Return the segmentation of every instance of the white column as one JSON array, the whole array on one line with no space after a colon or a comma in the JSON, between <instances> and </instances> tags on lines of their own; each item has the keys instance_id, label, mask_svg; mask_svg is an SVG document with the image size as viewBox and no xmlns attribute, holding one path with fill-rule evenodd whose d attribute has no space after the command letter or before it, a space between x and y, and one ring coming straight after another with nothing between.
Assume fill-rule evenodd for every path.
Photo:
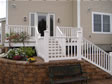
<instances>
[{"instance_id":1,"label":"white column","mask_svg":"<svg viewBox=\"0 0 112 84\"><path fill-rule=\"evenodd\" d=\"M82 31L78 31L77 33L78 37L77 46L77 52L78 60L81 60L82 58L81 50L82 44Z\"/></svg>"},{"instance_id":2,"label":"white column","mask_svg":"<svg viewBox=\"0 0 112 84\"><path fill-rule=\"evenodd\" d=\"M80 28L80 0L77 0L77 27Z\"/></svg>"},{"instance_id":3,"label":"white column","mask_svg":"<svg viewBox=\"0 0 112 84\"><path fill-rule=\"evenodd\" d=\"M44 36L45 34L44 39L44 45L43 45L45 49L45 53L44 56L45 54L44 59L45 62L49 62L49 56L48 58L49 54L48 55L49 51L48 53L49 47L48 49L49 45L48 47L49 43L48 45L49 41L49 31L48 30L44 31Z\"/></svg>"}]
</instances>

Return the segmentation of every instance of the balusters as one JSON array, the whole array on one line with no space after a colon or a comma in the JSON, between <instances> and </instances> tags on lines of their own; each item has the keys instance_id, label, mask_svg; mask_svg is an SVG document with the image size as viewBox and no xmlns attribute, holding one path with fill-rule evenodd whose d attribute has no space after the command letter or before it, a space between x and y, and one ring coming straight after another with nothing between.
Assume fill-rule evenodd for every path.
<instances>
[{"instance_id":1,"label":"balusters","mask_svg":"<svg viewBox=\"0 0 112 84\"><path fill-rule=\"evenodd\" d=\"M104 70L105 70L105 71L110 73L111 71L110 72L111 68L110 70L111 64L110 56L111 58L111 56L103 50L98 47L91 42L85 39L83 41L83 48L82 46L83 50L83 58L88 61L94 64L100 68Z\"/></svg>"},{"instance_id":2,"label":"balusters","mask_svg":"<svg viewBox=\"0 0 112 84\"><path fill-rule=\"evenodd\" d=\"M60 27L60 29L64 35L68 37L72 36L76 36L75 32L76 34L76 30L77 31L79 30L77 28L69 27Z\"/></svg>"},{"instance_id":3,"label":"balusters","mask_svg":"<svg viewBox=\"0 0 112 84\"><path fill-rule=\"evenodd\" d=\"M19 25L8 25L8 27L11 33L19 33L20 35L21 32L25 32L29 34L31 37L31 28L35 29L34 28L36 27L27 26Z\"/></svg>"}]
</instances>

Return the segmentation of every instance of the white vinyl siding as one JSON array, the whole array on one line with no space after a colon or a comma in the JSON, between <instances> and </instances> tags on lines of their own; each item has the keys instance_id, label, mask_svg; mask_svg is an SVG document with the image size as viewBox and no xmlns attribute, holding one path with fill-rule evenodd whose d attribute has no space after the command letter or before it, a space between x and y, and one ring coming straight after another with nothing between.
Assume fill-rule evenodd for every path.
<instances>
[{"instance_id":1,"label":"white vinyl siding","mask_svg":"<svg viewBox=\"0 0 112 84\"><path fill-rule=\"evenodd\" d=\"M92 23L93 33L108 33L106 34L111 33L111 14L101 13L97 13L95 12L91 15L93 16L92 21L93 19Z\"/></svg>"}]
</instances>

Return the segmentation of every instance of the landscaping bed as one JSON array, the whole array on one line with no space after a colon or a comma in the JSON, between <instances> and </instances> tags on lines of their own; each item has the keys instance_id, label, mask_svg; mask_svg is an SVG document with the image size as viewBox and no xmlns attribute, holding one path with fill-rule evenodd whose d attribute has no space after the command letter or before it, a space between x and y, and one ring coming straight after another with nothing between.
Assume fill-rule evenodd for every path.
<instances>
[{"instance_id":1,"label":"landscaping bed","mask_svg":"<svg viewBox=\"0 0 112 84\"><path fill-rule=\"evenodd\" d=\"M35 62L36 60L34 57L36 56L36 52L34 48L30 47L22 47L18 48L10 48L6 53L0 54L0 58L1 57L12 60L21 61L26 61Z\"/></svg>"}]
</instances>

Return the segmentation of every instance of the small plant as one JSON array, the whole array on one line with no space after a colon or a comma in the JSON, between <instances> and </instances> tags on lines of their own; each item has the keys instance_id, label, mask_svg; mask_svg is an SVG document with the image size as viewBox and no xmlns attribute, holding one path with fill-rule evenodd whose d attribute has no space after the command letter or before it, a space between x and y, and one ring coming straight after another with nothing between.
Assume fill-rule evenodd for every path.
<instances>
[{"instance_id":1,"label":"small plant","mask_svg":"<svg viewBox=\"0 0 112 84\"><path fill-rule=\"evenodd\" d=\"M31 57L35 54L35 50L29 47L22 47L21 50L24 51L25 55L29 57Z\"/></svg>"},{"instance_id":2,"label":"small plant","mask_svg":"<svg viewBox=\"0 0 112 84\"><path fill-rule=\"evenodd\" d=\"M10 49L8 53L7 54L7 58L9 59L20 60L25 56L21 54L23 54L21 49L19 48L13 48L15 49Z\"/></svg>"},{"instance_id":3,"label":"small plant","mask_svg":"<svg viewBox=\"0 0 112 84\"><path fill-rule=\"evenodd\" d=\"M32 57L34 56L35 52L35 50L29 47L21 47L23 48L18 48L10 49L7 54L7 58L9 59L20 60L22 59L27 60L27 58Z\"/></svg>"},{"instance_id":4,"label":"small plant","mask_svg":"<svg viewBox=\"0 0 112 84\"><path fill-rule=\"evenodd\" d=\"M7 55L8 60L9 59L13 59L13 56L15 56L15 50L14 49L10 49Z\"/></svg>"}]
</instances>

